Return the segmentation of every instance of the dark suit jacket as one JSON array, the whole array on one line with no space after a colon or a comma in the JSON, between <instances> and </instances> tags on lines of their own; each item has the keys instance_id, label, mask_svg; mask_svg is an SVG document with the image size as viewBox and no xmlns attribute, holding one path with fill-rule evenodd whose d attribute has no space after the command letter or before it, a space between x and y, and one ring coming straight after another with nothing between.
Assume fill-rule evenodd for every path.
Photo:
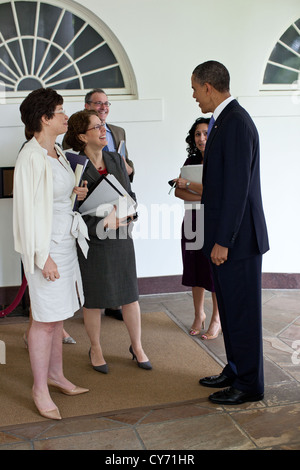
<instances>
[{"instance_id":1,"label":"dark suit jacket","mask_svg":"<svg viewBox=\"0 0 300 470\"><path fill-rule=\"evenodd\" d=\"M107 124L107 126L111 132L115 144L116 152L122 139L123 140L124 140L126 144L126 137L125 130L121 127L114 125L111 124ZM127 147L126 150L126 159L128 156Z\"/></svg>"},{"instance_id":2,"label":"dark suit jacket","mask_svg":"<svg viewBox=\"0 0 300 470\"><path fill-rule=\"evenodd\" d=\"M256 255L265 253L269 248L267 230L262 203L260 181L260 168L259 137L255 126L249 114L241 107L237 101L233 100L226 107L217 119L212 129L206 144L204 159L202 204L204 204L204 251L209 257L215 243L229 248L228 259L241 259Z\"/></svg>"},{"instance_id":3,"label":"dark suit jacket","mask_svg":"<svg viewBox=\"0 0 300 470\"><path fill-rule=\"evenodd\" d=\"M123 139L125 142L125 155L126 161L128 164L133 170L133 171L129 177L129 178L131 182L133 181L134 171L134 165L132 161L128 158L128 153L126 145L126 137L125 130L121 127L115 125L109 124L107 124L107 126L110 130L115 144L116 151L118 151L119 144Z\"/></svg>"}]
</instances>

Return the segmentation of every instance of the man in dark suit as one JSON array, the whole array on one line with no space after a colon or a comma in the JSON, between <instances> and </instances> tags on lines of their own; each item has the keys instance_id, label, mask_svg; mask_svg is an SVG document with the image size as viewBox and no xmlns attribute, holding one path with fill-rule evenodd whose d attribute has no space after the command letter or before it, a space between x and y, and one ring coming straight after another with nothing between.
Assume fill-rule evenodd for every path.
<instances>
[{"instance_id":1,"label":"man in dark suit","mask_svg":"<svg viewBox=\"0 0 300 470\"><path fill-rule=\"evenodd\" d=\"M259 158L259 137L255 126L250 116L230 94L229 87L230 78L227 69L217 61L208 61L195 68L192 75L193 96L198 103L203 113L213 112L211 120L213 125L208 137L204 155L202 204L204 205L204 251L211 261L227 357L227 364L220 375L200 379L200 385L223 389L210 395L210 401L219 404L239 404L250 401L260 401L264 395L263 361L261 311L261 272L262 256L269 248L267 231L261 197Z\"/></svg>"}]
</instances>

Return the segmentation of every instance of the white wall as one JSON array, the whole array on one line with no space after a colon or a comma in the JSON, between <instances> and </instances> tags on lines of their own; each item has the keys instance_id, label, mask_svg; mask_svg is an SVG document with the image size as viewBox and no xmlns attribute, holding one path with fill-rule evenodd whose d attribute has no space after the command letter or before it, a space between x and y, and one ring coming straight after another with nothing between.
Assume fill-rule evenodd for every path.
<instances>
[{"instance_id":1,"label":"white wall","mask_svg":"<svg viewBox=\"0 0 300 470\"><path fill-rule=\"evenodd\" d=\"M181 203L168 194L168 180L178 175L179 169L186 157L185 139L188 129L201 112L192 98L190 79L193 69L201 62L211 59L222 61L231 73L231 91L249 111L256 123L260 134L261 148L262 190L272 250L264 257L263 272L300 272L299 228L299 147L300 101L292 95L260 92L266 62L276 42L291 23L300 17L299 0L217 0L209 3L202 0L114 0L87 0L77 3L83 5L101 18L117 37L126 51L136 76L139 102L113 101L109 121L118 123L126 129L128 150L136 168L136 174L133 185L140 204L141 217L135 231L138 277L180 274L182 269L179 236L183 209ZM1 143L0 166L14 164L18 149L23 140L23 132L18 113L18 105L0 105L0 139ZM19 284L19 259L13 252L8 206L11 202L1 200L0 204L1 236L0 286ZM161 238L157 239L156 210L159 206L166 221L170 213L171 235L164 239L166 229L160 225ZM69 113L81 108L83 103L67 100L65 107ZM4 227L2 222L4 214L6 218ZM149 237L145 236L147 224Z\"/></svg>"}]
</instances>

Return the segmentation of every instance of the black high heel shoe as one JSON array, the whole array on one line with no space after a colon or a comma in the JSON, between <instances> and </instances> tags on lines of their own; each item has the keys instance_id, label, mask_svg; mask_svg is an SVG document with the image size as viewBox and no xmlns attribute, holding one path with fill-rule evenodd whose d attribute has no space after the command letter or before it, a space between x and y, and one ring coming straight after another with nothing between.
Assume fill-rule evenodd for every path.
<instances>
[{"instance_id":1,"label":"black high heel shoe","mask_svg":"<svg viewBox=\"0 0 300 470\"><path fill-rule=\"evenodd\" d=\"M132 355L132 360L136 359L138 367L139 367L146 370L150 370L152 369L152 365L151 365L150 361L140 362L138 361L136 356L132 348L132 345L130 345L129 351Z\"/></svg>"},{"instance_id":2,"label":"black high heel shoe","mask_svg":"<svg viewBox=\"0 0 300 470\"><path fill-rule=\"evenodd\" d=\"M92 364L91 357L91 347L89 351L89 356L93 369L99 372L106 374L108 373L108 367L107 363L104 364L99 366L95 366Z\"/></svg>"}]
</instances>

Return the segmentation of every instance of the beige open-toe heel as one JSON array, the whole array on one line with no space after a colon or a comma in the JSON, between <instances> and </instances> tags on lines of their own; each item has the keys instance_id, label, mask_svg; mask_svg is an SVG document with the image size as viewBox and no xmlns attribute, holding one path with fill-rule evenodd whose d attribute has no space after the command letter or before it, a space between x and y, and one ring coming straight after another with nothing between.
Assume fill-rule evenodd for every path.
<instances>
[{"instance_id":1,"label":"beige open-toe heel","mask_svg":"<svg viewBox=\"0 0 300 470\"><path fill-rule=\"evenodd\" d=\"M210 340L215 339L220 335L218 334L222 333L222 328L220 327L217 332L216 334L212 335L208 334L208 332L202 335L201 338L205 340Z\"/></svg>"},{"instance_id":2,"label":"beige open-toe heel","mask_svg":"<svg viewBox=\"0 0 300 470\"><path fill-rule=\"evenodd\" d=\"M200 331L199 329L191 328L189 332L190 335L193 336L199 335L201 331L201 329L205 329L205 323L206 315L203 321L202 322Z\"/></svg>"}]
</instances>

